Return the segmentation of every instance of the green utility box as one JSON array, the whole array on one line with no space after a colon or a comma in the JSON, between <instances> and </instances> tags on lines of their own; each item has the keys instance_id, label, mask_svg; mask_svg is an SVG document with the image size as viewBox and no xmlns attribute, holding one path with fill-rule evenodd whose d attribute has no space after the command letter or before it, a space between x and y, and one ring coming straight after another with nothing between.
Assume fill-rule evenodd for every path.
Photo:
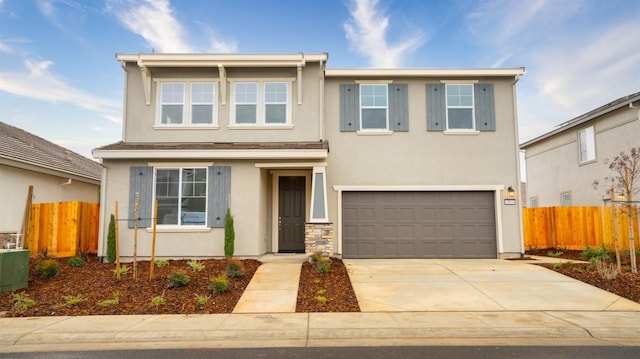
<instances>
[{"instance_id":1,"label":"green utility box","mask_svg":"<svg viewBox=\"0 0 640 359\"><path fill-rule=\"evenodd\" d=\"M9 291L26 287L28 283L29 265L29 250L19 249L0 249L0 292Z\"/></svg>"}]
</instances>

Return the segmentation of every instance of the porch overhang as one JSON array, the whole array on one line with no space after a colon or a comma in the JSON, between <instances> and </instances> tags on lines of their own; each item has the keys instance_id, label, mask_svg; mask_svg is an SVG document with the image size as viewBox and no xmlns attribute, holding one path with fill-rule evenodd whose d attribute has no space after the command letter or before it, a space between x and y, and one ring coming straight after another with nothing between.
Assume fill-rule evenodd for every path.
<instances>
[{"instance_id":1,"label":"porch overhang","mask_svg":"<svg viewBox=\"0 0 640 359\"><path fill-rule=\"evenodd\" d=\"M293 142L271 143L165 143L161 144L145 143L118 143L94 149L92 153L94 158L103 159L162 159L244 159L267 160L321 160L327 158L329 150L328 143L324 142Z\"/></svg>"}]
</instances>

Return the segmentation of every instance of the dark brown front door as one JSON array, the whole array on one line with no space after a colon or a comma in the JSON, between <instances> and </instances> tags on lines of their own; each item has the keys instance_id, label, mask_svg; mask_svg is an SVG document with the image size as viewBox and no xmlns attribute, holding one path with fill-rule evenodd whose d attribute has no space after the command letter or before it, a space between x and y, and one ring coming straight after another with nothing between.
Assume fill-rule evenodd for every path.
<instances>
[{"instance_id":1,"label":"dark brown front door","mask_svg":"<svg viewBox=\"0 0 640 359\"><path fill-rule=\"evenodd\" d=\"M305 216L306 212L305 208L305 177L301 176L279 176L279 216L278 220L279 232L279 252L304 252L304 236Z\"/></svg>"}]
</instances>

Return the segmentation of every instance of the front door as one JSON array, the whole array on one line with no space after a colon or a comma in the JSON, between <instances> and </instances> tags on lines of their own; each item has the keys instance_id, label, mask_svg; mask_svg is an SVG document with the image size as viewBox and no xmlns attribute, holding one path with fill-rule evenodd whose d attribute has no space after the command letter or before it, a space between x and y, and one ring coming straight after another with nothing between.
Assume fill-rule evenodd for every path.
<instances>
[{"instance_id":1,"label":"front door","mask_svg":"<svg viewBox=\"0 0 640 359\"><path fill-rule=\"evenodd\" d=\"M294 252L303 253L305 249L304 242L304 232L306 212L305 199L305 182L306 178L303 176L279 176L279 187L278 240L279 252Z\"/></svg>"}]
</instances>

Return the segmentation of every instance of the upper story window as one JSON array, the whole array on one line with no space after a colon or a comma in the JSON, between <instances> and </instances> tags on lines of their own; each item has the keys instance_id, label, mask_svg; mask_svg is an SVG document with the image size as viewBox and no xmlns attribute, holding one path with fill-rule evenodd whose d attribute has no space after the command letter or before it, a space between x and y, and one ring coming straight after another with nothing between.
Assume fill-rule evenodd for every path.
<instances>
[{"instance_id":1,"label":"upper story window","mask_svg":"<svg viewBox=\"0 0 640 359\"><path fill-rule=\"evenodd\" d=\"M446 113L447 119L447 130L475 130L474 111L474 88L472 84L446 84L446 103L447 109Z\"/></svg>"},{"instance_id":2,"label":"upper story window","mask_svg":"<svg viewBox=\"0 0 640 359\"><path fill-rule=\"evenodd\" d=\"M204 226L206 224L207 198L207 168L157 168L155 178L155 197L158 201L158 225Z\"/></svg>"},{"instance_id":3,"label":"upper story window","mask_svg":"<svg viewBox=\"0 0 640 359\"><path fill-rule=\"evenodd\" d=\"M274 82L258 81L256 82L238 82L234 83L233 96L233 104L232 108L234 112L232 115L233 123L237 125L283 125L291 123L290 116L290 82Z\"/></svg>"},{"instance_id":4,"label":"upper story window","mask_svg":"<svg viewBox=\"0 0 640 359\"><path fill-rule=\"evenodd\" d=\"M215 84L212 82L197 82L161 82L159 85L160 90L159 101L159 117L158 124L169 126L191 126L214 125L216 120L215 99Z\"/></svg>"},{"instance_id":5,"label":"upper story window","mask_svg":"<svg viewBox=\"0 0 640 359\"><path fill-rule=\"evenodd\" d=\"M360 106L361 114L360 119L361 123L360 128L362 130L388 130L388 85L384 84L360 84Z\"/></svg>"},{"instance_id":6,"label":"upper story window","mask_svg":"<svg viewBox=\"0 0 640 359\"><path fill-rule=\"evenodd\" d=\"M580 163L584 163L592 161L595 161L596 157L595 148L595 143L594 128L595 127L591 126L586 128L579 131L578 132L579 159Z\"/></svg>"}]
</instances>

